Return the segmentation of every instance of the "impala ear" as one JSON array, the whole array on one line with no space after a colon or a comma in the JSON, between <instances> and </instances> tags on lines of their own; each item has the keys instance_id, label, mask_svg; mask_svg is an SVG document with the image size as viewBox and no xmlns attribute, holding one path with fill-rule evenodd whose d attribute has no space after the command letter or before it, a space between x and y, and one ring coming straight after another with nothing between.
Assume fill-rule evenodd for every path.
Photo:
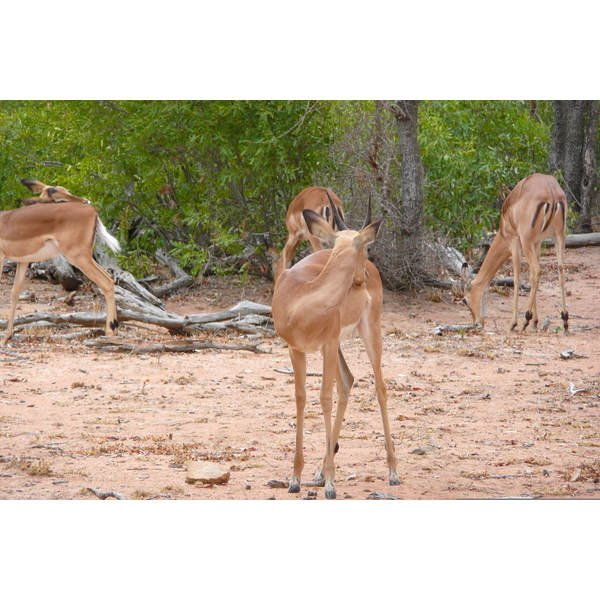
<instances>
[{"instance_id":1,"label":"impala ear","mask_svg":"<svg viewBox=\"0 0 600 600\"><path fill-rule=\"evenodd\" d=\"M308 228L309 232L320 240L326 243L331 247L335 246L336 235L330 224L325 219L315 212L311 210L306 209L302 211L303 216Z\"/></svg>"},{"instance_id":2,"label":"impala ear","mask_svg":"<svg viewBox=\"0 0 600 600\"><path fill-rule=\"evenodd\" d=\"M461 278L464 284L467 285L470 283L472 276L472 270L467 262L462 263L461 272Z\"/></svg>"},{"instance_id":3,"label":"impala ear","mask_svg":"<svg viewBox=\"0 0 600 600\"><path fill-rule=\"evenodd\" d=\"M361 231L357 237L358 240L359 238L366 246L374 242L377 236L380 227L384 219L382 218L368 225Z\"/></svg>"},{"instance_id":4,"label":"impala ear","mask_svg":"<svg viewBox=\"0 0 600 600\"><path fill-rule=\"evenodd\" d=\"M28 178L23 180L22 178L21 183L33 192L36 193L41 193L47 186L43 183L37 180Z\"/></svg>"}]
</instances>

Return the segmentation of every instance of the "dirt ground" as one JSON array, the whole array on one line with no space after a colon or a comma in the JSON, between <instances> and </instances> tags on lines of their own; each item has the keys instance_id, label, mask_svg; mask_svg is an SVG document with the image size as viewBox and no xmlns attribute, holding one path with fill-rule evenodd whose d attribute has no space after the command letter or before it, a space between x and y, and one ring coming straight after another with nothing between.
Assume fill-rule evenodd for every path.
<instances>
[{"instance_id":1,"label":"dirt ground","mask_svg":"<svg viewBox=\"0 0 600 600\"><path fill-rule=\"evenodd\" d=\"M470 325L469 311L449 292L385 293L382 331L384 343L383 371L388 384L389 408L402 485L388 486L381 421L369 364L359 339L344 342L344 353L356 380L350 399L336 461L338 499L406 498L410 499L600 498L600 366L598 359L600 248L567 249L566 263L571 335L562 335L559 288L553 251L545 251L538 306L541 320L551 317L546 332L507 335L513 296L490 290L485 331L432 334L435 325ZM291 475L295 432L295 409L292 377L284 371L291 366L285 345L275 336L266 336L260 347L269 352L261 354L240 350L204 350L193 353L121 354L89 349L81 341L57 342L48 337L57 331L39 328L20 331L0 357L0 499L99 499L86 488L119 494L128 499L274 499L278 500L323 499L323 488L304 486L297 496L268 482L286 482ZM269 305L269 284L258 280L207 279L185 294L169 299L167 309L180 314L197 314L231 307L244 298ZM62 289L44 282L27 280L25 289L36 293L30 301L21 301L17 313L104 310L103 299L84 292L73 308L64 305ZM324 453L324 429L318 398L320 376L309 377L305 446L306 463L303 481L311 480ZM186 483L187 463L205 460L226 466L231 474L228 483L209 486ZM120 337L135 342L170 339L164 330L123 322ZM12 275L0 282L0 318L7 319ZM308 371L320 372L320 354L309 358ZM236 336L211 336L226 344L248 341Z\"/></svg>"}]
</instances>

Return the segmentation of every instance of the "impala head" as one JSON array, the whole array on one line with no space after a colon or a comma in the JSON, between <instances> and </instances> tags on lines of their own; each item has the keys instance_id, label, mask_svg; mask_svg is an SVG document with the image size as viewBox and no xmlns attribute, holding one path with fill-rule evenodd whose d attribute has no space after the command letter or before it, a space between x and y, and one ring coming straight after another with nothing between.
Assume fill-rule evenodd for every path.
<instances>
[{"instance_id":1,"label":"impala head","mask_svg":"<svg viewBox=\"0 0 600 600\"><path fill-rule=\"evenodd\" d=\"M29 179L22 179L20 182L33 192L41 194L39 196L28 198L21 201L23 205L30 205L40 203L77 202L86 204L90 203L88 199L70 194L63 186L49 186L37 180Z\"/></svg>"},{"instance_id":2,"label":"impala head","mask_svg":"<svg viewBox=\"0 0 600 600\"><path fill-rule=\"evenodd\" d=\"M333 229L327 220L311 210L304 210L303 215L311 234L327 244L337 252L350 248L359 255L356 265L353 281L356 286L362 286L367 280L367 275L365 264L368 257L368 248L375 240L383 219L371 223L371 199L369 198L366 221L360 231L348 229L341 217L335 205L327 193L338 232Z\"/></svg>"},{"instance_id":3,"label":"impala head","mask_svg":"<svg viewBox=\"0 0 600 600\"><path fill-rule=\"evenodd\" d=\"M466 292L461 302L469 309L473 318L473 326L480 325L483 329L485 318L486 301L485 294L485 290L479 287L475 288L472 287L472 271L467 262L462 265L461 275L465 288Z\"/></svg>"}]
</instances>

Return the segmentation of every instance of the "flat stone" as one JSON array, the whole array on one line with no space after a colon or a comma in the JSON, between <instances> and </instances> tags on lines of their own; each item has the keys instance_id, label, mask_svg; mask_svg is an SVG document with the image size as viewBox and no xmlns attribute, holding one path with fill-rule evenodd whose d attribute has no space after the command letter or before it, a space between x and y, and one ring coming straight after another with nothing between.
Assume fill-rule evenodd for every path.
<instances>
[{"instance_id":1,"label":"flat stone","mask_svg":"<svg viewBox=\"0 0 600 600\"><path fill-rule=\"evenodd\" d=\"M230 473L229 469L220 465L203 461L197 461L187 465L187 471L186 482L189 483L214 484L224 484L228 482L230 478Z\"/></svg>"}]
</instances>

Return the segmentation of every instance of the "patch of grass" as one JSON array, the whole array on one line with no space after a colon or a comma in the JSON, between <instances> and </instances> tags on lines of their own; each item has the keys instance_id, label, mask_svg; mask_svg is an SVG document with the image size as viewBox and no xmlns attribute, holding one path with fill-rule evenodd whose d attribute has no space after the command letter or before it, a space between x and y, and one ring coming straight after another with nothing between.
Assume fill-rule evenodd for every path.
<instances>
[{"instance_id":1,"label":"patch of grass","mask_svg":"<svg viewBox=\"0 0 600 600\"><path fill-rule=\"evenodd\" d=\"M54 474L49 463L45 460L42 459L28 460L14 458L9 463L9 467L18 469L26 473L31 476L50 476Z\"/></svg>"},{"instance_id":2,"label":"patch of grass","mask_svg":"<svg viewBox=\"0 0 600 600\"><path fill-rule=\"evenodd\" d=\"M81 388L82 389L96 389L100 390L103 388L99 385L89 384L84 383L86 382L81 382L77 381L72 383L70 387L73 389Z\"/></svg>"},{"instance_id":3,"label":"patch of grass","mask_svg":"<svg viewBox=\"0 0 600 600\"><path fill-rule=\"evenodd\" d=\"M185 492L184 488L178 486L174 486L168 485L161 489L161 492L165 494L182 494Z\"/></svg>"},{"instance_id":4,"label":"patch of grass","mask_svg":"<svg viewBox=\"0 0 600 600\"><path fill-rule=\"evenodd\" d=\"M153 494L150 492L143 490L137 489L132 492L131 497L132 500L141 500L149 498Z\"/></svg>"},{"instance_id":5,"label":"patch of grass","mask_svg":"<svg viewBox=\"0 0 600 600\"><path fill-rule=\"evenodd\" d=\"M546 488L541 488L535 493L542 496L573 496L573 488L568 484L566 485L558 486Z\"/></svg>"},{"instance_id":6,"label":"patch of grass","mask_svg":"<svg viewBox=\"0 0 600 600\"><path fill-rule=\"evenodd\" d=\"M427 406L422 409L426 413L443 414L447 411L442 407L440 406Z\"/></svg>"}]
</instances>

